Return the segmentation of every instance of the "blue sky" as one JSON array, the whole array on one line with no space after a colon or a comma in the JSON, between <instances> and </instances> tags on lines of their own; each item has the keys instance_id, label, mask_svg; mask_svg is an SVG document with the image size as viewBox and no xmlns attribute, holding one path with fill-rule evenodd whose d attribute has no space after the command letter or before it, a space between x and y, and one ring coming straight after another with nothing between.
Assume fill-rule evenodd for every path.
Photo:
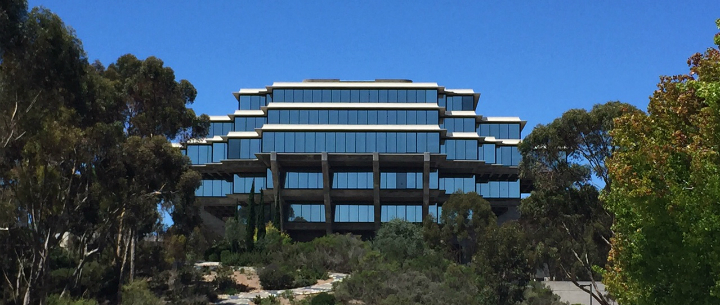
<instances>
[{"instance_id":1,"label":"blue sky","mask_svg":"<svg viewBox=\"0 0 720 305\"><path fill-rule=\"evenodd\" d=\"M90 60L98 59L106 65L129 52L141 58L157 56L174 69L177 79L189 79L200 93L193 107L199 113L219 115L233 112L237 105L231 93L241 88L265 87L275 81L298 81L308 78L337 78L349 80L384 78L403 78L421 82L435 82L449 88L470 88L482 93L477 113L489 116L518 116L529 122L522 135L527 135L536 124L549 122L570 108L590 108L594 104L616 99L645 108L660 75L686 73L688 56L712 46L712 37L716 31L714 20L720 17L720 1L367 1L112 1L38 0L29 2L30 7L41 5L56 13L78 33Z\"/></svg>"}]
</instances>

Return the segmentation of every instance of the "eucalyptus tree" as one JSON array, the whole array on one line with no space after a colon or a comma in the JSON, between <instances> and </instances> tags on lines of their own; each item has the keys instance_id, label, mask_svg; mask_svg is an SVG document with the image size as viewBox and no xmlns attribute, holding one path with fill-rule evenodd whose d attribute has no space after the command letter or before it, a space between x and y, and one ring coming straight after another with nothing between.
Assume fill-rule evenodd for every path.
<instances>
[{"instance_id":1,"label":"eucalyptus tree","mask_svg":"<svg viewBox=\"0 0 720 305\"><path fill-rule=\"evenodd\" d=\"M623 114L640 112L628 103L609 102L595 106L589 111L578 109L567 110L561 117L546 125L538 125L520 144L519 149L523 159L520 165L521 177L533 181L533 189L530 196L521 201L521 221L535 249L536 267L546 269L552 277L571 281L581 289L593 295L597 302L608 305L608 300L597 292L596 282L601 278L600 270L604 267L613 234L611 230L613 215L608 212L600 198L601 191L594 183L593 176L603 184L602 191L610 190L612 179L608 174L605 162L616 150L610 135L615 119ZM591 290L579 285L579 280L590 280L596 288Z\"/></svg>"}]
</instances>

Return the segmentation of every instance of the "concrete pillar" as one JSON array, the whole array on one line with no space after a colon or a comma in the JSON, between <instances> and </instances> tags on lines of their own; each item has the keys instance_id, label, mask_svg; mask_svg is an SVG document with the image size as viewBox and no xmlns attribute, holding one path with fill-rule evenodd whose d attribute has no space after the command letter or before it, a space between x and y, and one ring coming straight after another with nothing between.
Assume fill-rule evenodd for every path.
<instances>
[{"instance_id":1,"label":"concrete pillar","mask_svg":"<svg viewBox=\"0 0 720 305\"><path fill-rule=\"evenodd\" d=\"M327 152L322 152L321 157L321 161L323 180L323 193L325 210L326 226L326 234L333 234L333 226L334 216L332 203L330 194L331 186L331 180L329 167L328 160L328 156Z\"/></svg>"},{"instance_id":2,"label":"concrete pillar","mask_svg":"<svg viewBox=\"0 0 720 305\"><path fill-rule=\"evenodd\" d=\"M375 231L379 230L381 223L381 214L380 191L380 175L379 156L379 152L373 152L373 183L374 217L374 221Z\"/></svg>"},{"instance_id":3,"label":"concrete pillar","mask_svg":"<svg viewBox=\"0 0 720 305\"><path fill-rule=\"evenodd\" d=\"M429 213L429 206L430 196L429 191L430 159L430 155L429 151L424 153L423 177L423 194L422 215L422 219L425 219Z\"/></svg>"},{"instance_id":4,"label":"concrete pillar","mask_svg":"<svg viewBox=\"0 0 720 305\"><path fill-rule=\"evenodd\" d=\"M275 208L279 209L280 217L280 224L275 224L278 225L280 230L284 232L285 214L285 207L284 202L281 195L281 190L282 186L280 180L281 170L277 160L277 153L273 151L270 156L271 166L271 170L273 183L274 197L278 199L277 202L279 206L275 207ZM273 205L275 202L273 199Z\"/></svg>"}]
</instances>

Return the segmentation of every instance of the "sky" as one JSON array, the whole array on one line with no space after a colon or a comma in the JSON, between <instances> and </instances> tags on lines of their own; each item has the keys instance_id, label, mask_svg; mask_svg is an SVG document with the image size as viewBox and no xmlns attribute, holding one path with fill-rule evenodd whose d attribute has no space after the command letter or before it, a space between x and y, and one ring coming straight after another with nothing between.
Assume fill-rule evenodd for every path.
<instances>
[{"instance_id":1,"label":"sky","mask_svg":"<svg viewBox=\"0 0 720 305\"><path fill-rule=\"evenodd\" d=\"M371 1L115 1L31 0L30 7L43 6L57 14L76 31L90 60L99 60L106 66L128 52L140 58L156 56L174 70L177 78L189 80L199 92L193 107L197 113L220 115L232 113L238 106L231 93L243 88L263 88L275 82L300 81L311 78L334 78L346 80L364 80L393 78L410 79L416 82L434 82L451 89L473 89L481 94L477 112L485 116L516 116L528 121L523 137L536 125L548 123L573 107L589 109L595 104L618 99L645 109L660 76L687 73L687 58L712 46L712 37L717 31L714 22L720 15L720 1Z\"/></svg>"}]
</instances>

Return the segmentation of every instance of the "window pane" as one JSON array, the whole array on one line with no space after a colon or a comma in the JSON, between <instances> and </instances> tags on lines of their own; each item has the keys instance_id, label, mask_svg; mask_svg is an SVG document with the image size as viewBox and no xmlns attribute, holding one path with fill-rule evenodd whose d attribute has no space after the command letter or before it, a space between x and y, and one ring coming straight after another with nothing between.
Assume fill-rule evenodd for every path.
<instances>
[{"instance_id":1,"label":"window pane","mask_svg":"<svg viewBox=\"0 0 720 305\"><path fill-rule=\"evenodd\" d=\"M359 90L359 102L364 103L368 103L369 101L369 91L371 90Z\"/></svg>"},{"instance_id":2,"label":"window pane","mask_svg":"<svg viewBox=\"0 0 720 305\"><path fill-rule=\"evenodd\" d=\"M337 110L329 110L329 124L338 124L339 116L339 111Z\"/></svg>"},{"instance_id":3,"label":"window pane","mask_svg":"<svg viewBox=\"0 0 720 305\"><path fill-rule=\"evenodd\" d=\"M398 101L398 90L388 90L388 102L393 103L397 103Z\"/></svg>"},{"instance_id":4,"label":"window pane","mask_svg":"<svg viewBox=\"0 0 720 305\"><path fill-rule=\"evenodd\" d=\"M369 93L370 94L369 98L369 102L372 103L377 103L378 101L378 90L370 90Z\"/></svg>"},{"instance_id":5,"label":"window pane","mask_svg":"<svg viewBox=\"0 0 720 305\"><path fill-rule=\"evenodd\" d=\"M351 98L351 94L350 90L341 90L341 97L340 102L346 103L350 102Z\"/></svg>"},{"instance_id":6,"label":"window pane","mask_svg":"<svg viewBox=\"0 0 720 305\"><path fill-rule=\"evenodd\" d=\"M397 99L399 103L406 103L407 101L407 90L397 90L398 94L398 98Z\"/></svg>"},{"instance_id":7,"label":"window pane","mask_svg":"<svg viewBox=\"0 0 720 305\"><path fill-rule=\"evenodd\" d=\"M407 144L406 133L400 132L401 133L397 133L397 152L402 153L403 153L407 152L407 148L406 146Z\"/></svg>"},{"instance_id":8,"label":"window pane","mask_svg":"<svg viewBox=\"0 0 720 305\"><path fill-rule=\"evenodd\" d=\"M379 110L378 113L377 124L382 124L380 125L387 124L388 124L388 111L386 110Z\"/></svg>"},{"instance_id":9,"label":"window pane","mask_svg":"<svg viewBox=\"0 0 720 305\"><path fill-rule=\"evenodd\" d=\"M332 90L331 93L332 93L331 102L340 102L341 100L341 91L339 90Z\"/></svg>"},{"instance_id":10,"label":"window pane","mask_svg":"<svg viewBox=\"0 0 720 305\"><path fill-rule=\"evenodd\" d=\"M272 93L274 97L274 101L277 102L284 102L285 100L285 96L284 98L285 92L285 90L281 89L274 89Z\"/></svg>"},{"instance_id":11,"label":"window pane","mask_svg":"<svg viewBox=\"0 0 720 305\"><path fill-rule=\"evenodd\" d=\"M360 99L360 90L351 90L350 93L350 102L353 103L358 103Z\"/></svg>"},{"instance_id":12,"label":"window pane","mask_svg":"<svg viewBox=\"0 0 720 305\"><path fill-rule=\"evenodd\" d=\"M379 90L378 93L378 102L383 103L388 102L388 90Z\"/></svg>"}]
</instances>

